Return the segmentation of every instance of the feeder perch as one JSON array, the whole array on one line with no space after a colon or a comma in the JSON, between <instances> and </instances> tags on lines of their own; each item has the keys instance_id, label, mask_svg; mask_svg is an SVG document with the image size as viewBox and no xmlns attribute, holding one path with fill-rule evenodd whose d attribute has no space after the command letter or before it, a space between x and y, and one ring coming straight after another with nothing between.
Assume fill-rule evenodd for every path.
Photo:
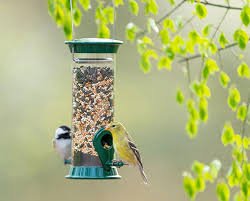
<instances>
[{"instance_id":1,"label":"feeder perch","mask_svg":"<svg viewBox=\"0 0 250 201\"><path fill-rule=\"evenodd\" d=\"M114 152L112 136L110 132L103 129L103 128L114 120L114 83L115 55L119 47L122 43L122 41L107 39L85 38L65 42L69 47L72 54L73 63L72 76L73 74L72 87L72 165L70 168L69 175L65 178L80 179L116 179L120 178L116 167L122 166L123 162L113 162L114 156Z\"/></svg>"}]
</instances>

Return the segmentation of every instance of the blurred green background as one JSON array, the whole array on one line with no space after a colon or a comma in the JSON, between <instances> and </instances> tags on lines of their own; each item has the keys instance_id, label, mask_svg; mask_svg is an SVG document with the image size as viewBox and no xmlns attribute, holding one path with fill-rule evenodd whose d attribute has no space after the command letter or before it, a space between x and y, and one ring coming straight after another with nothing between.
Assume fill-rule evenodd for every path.
<instances>
[{"instance_id":1,"label":"blurred green background","mask_svg":"<svg viewBox=\"0 0 250 201\"><path fill-rule=\"evenodd\" d=\"M47 1L31 0L21 1L2 1L0 5L1 43L0 53L1 57L0 63L1 93L0 103L1 107L0 174L0 200L11 201L59 201L98 200L109 201L113 199L121 201L182 200L187 200L182 187L182 172L189 169L192 161L196 159L206 163L217 157L225 164L224 174L230 161L230 149L223 148L220 142L220 133L225 119L232 120L236 130L240 129L240 124L234 118L233 114L226 105L227 92L220 87L217 76L210 80L212 96L209 102L210 118L206 125L201 126L197 139L190 141L185 132L186 113L184 107L179 107L175 101L175 92L178 87L184 89L187 95L187 79L183 73L183 66L179 64L174 65L173 72L158 71L154 68L150 74L143 74L138 65L138 56L134 46L126 42L121 48L117 56L116 91L116 118L126 125L141 151L146 173L150 182L150 186L144 186L137 169L125 167L119 170L124 179L112 181L101 181L67 180L63 177L68 173L68 169L54 152L52 148L51 140L57 127L62 124L70 125L71 119L71 56L67 47L64 43L64 37L62 31L58 29L48 14L47 9ZM124 39L124 27L129 20L134 20L139 24L144 24L143 17L137 19L130 17L126 8L121 8L118 13L114 36L119 39ZM76 32L76 37L94 37L96 32L92 12L88 14L84 14L82 25ZM238 62L230 50L222 52L225 71L231 75L235 74ZM238 11L232 11L221 27L232 39L232 28L239 26L239 20ZM204 21L217 24L224 13L220 9L209 8L210 17ZM205 193L198 195L197 200L208 201L215 200L215 188L210 185ZM234 76L232 82L236 82L243 95L242 100L246 99L246 91L250 84ZM185 6L176 12L176 16L183 15L184 20L192 11L192 6ZM198 76L200 61L196 60L191 63L192 79ZM205 23L195 19L192 26L200 29ZM165 6L165 1L161 1L161 15L171 8Z\"/></svg>"}]
</instances>

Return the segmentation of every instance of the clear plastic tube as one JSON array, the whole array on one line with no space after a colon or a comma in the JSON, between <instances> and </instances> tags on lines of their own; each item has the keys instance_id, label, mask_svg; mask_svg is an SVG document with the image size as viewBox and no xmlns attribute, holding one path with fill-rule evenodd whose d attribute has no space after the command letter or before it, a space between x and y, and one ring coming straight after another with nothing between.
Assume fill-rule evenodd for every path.
<instances>
[{"instance_id":1,"label":"clear plastic tube","mask_svg":"<svg viewBox=\"0 0 250 201\"><path fill-rule=\"evenodd\" d=\"M114 65L115 67L114 58L114 54L95 54L91 53L86 54L83 53L74 55L75 60L72 71L73 76L72 89L72 104L73 106L72 117L73 155L73 166L102 166L93 145L93 137L98 130L113 121L114 115Z\"/></svg>"}]
</instances>

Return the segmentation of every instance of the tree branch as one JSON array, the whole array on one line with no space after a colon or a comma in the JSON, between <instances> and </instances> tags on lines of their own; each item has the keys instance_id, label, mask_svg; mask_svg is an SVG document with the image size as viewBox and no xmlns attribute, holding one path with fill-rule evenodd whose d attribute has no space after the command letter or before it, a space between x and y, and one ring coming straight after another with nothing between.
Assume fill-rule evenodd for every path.
<instances>
[{"instance_id":1,"label":"tree branch","mask_svg":"<svg viewBox=\"0 0 250 201\"><path fill-rule=\"evenodd\" d=\"M180 3L175 6L172 10L167 13L162 17L158 20L157 19L156 24L160 24L164 19L168 17L172 14L186 2L186 0L182 0Z\"/></svg>"},{"instance_id":2,"label":"tree branch","mask_svg":"<svg viewBox=\"0 0 250 201\"><path fill-rule=\"evenodd\" d=\"M229 9L228 8L220 21L219 24L216 29L212 37L212 41L214 39L223 22L225 20L226 16L228 13Z\"/></svg>"},{"instance_id":3,"label":"tree branch","mask_svg":"<svg viewBox=\"0 0 250 201\"><path fill-rule=\"evenodd\" d=\"M181 29L177 31L174 35L175 36L181 32L196 16L195 15L191 15L193 16L189 18L183 25Z\"/></svg>"},{"instance_id":4,"label":"tree branch","mask_svg":"<svg viewBox=\"0 0 250 201\"><path fill-rule=\"evenodd\" d=\"M183 0L178 4L171 10L158 20L156 22L157 26L158 25L165 19L171 15L187 1L185 0ZM137 34L136 39L137 39L142 36L144 36L147 32L146 28L145 30L142 31Z\"/></svg>"},{"instance_id":5,"label":"tree branch","mask_svg":"<svg viewBox=\"0 0 250 201\"><path fill-rule=\"evenodd\" d=\"M206 5L216 7L228 9L235 10L242 10L242 8L240 7L236 7L228 5L216 4L205 1L200 1L200 3ZM198 0L195 0L196 3L198 3Z\"/></svg>"},{"instance_id":6,"label":"tree branch","mask_svg":"<svg viewBox=\"0 0 250 201\"><path fill-rule=\"evenodd\" d=\"M188 57L182 59L177 62L182 63L186 61L186 60L190 60L202 57L202 55L201 54L198 54ZM223 48L219 48L218 51L220 51L233 47L238 45L238 43L233 43L228 45Z\"/></svg>"}]
</instances>

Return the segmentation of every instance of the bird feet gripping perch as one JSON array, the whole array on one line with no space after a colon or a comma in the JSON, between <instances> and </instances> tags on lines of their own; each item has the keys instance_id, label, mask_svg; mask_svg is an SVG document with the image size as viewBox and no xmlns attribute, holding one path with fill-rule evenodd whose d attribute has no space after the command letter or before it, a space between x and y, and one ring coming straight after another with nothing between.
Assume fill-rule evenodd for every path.
<instances>
[{"instance_id":1,"label":"bird feet gripping perch","mask_svg":"<svg viewBox=\"0 0 250 201\"><path fill-rule=\"evenodd\" d=\"M114 166L118 168L119 168L125 165L129 165L128 164L121 160L114 160L107 162L106 166L107 165L110 166Z\"/></svg>"}]
</instances>

